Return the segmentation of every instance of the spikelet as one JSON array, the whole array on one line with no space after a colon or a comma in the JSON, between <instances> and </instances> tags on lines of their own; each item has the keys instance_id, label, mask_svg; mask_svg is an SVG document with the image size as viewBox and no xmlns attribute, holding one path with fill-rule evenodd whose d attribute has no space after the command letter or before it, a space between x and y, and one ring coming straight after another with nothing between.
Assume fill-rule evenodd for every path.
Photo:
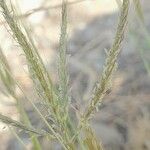
<instances>
[{"instance_id":1,"label":"spikelet","mask_svg":"<svg viewBox=\"0 0 150 150\"><path fill-rule=\"evenodd\" d=\"M115 38L113 44L111 48L107 54L106 62L105 63L103 69L102 75L100 79L96 85L95 90L93 95L94 95L90 102L90 103L83 116L84 120L88 120L90 116L93 112L99 103L101 103L103 99L106 94L107 91L110 87L113 74L115 71L117 67L117 58L120 52L120 47L124 36L125 28L127 24L127 20L129 5L129 0L124 0L122 5L121 14L119 20L119 21Z\"/></svg>"}]
</instances>

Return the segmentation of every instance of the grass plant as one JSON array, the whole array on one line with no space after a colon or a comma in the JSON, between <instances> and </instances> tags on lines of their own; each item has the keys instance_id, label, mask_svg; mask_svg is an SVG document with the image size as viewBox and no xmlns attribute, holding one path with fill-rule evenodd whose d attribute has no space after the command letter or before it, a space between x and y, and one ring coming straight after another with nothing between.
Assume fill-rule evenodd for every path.
<instances>
[{"instance_id":1,"label":"grass plant","mask_svg":"<svg viewBox=\"0 0 150 150\"><path fill-rule=\"evenodd\" d=\"M3 16L9 27L11 31L13 37L19 45L21 49L24 53L27 61L29 73L31 78L33 82L33 85L36 90L37 95L40 97L41 101L46 107L48 116L51 116L51 120L53 120L53 123L49 122L47 119L31 100L24 94L26 99L29 101L39 117L44 123L49 130L35 128L31 123L25 109L22 104L15 91L15 87L18 86L20 90L24 93L21 87L15 80L12 76L11 70L9 64L1 49L0 52L0 74L1 80L4 85L7 92L9 94L16 100L18 110L23 117L23 122L16 121L4 115L0 114L0 120L9 126L16 127L22 130L27 132L32 138L33 149L38 150L42 149L39 141L38 136L47 137L51 140L55 140L59 142L63 149L70 150L80 149L97 150L101 150L102 148L101 144L96 137L93 132L89 122L93 115L95 111L102 102L107 92L111 87L113 75L117 68L117 61L120 50L121 44L123 40L128 19L129 0L124 0L121 4L120 15L118 25L113 44L109 51L107 53L106 60L104 65L102 74L97 83L93 92L93 96L82 115L78 119L77 123L73 125L74 120L71 116L69 111L71 106L71 97L69 91L69 77L67 65L67 9L67 1L65 0L62 1L62 15L61 32L59 46L58 72L59 82L59 88L57 89L52 80L49 73L44 64L34 43L31 38L27 30L20 24L16 18L16 13L13 5L13 10L10 14L10 9L7 4L5 0L0 0L0 6ZM140 17L141 14L138 10Z\"/></svg>"}]
</instances>

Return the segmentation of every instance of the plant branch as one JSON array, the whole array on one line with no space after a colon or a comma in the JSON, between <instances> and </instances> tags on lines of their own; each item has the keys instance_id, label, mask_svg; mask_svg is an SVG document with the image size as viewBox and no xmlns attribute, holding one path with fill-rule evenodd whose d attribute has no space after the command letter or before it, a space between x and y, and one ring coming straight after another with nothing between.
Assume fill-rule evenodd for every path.
<instances>
[{"instance_id":1,"label":"plant branch","mask_svg":"<svg viewBox=\"0 0 150 150\"><path fill-rule=\"evenodd\" d=\"M124 37L125 30L127 23L128 14L129 6L129 0L123 0L122 8L121 10L121 14L119 18L119 21L118 25L117 30L114 41L111 48L107 53L107 57L102 74L102 75L99 82L98 80L98 84L96 85L94 93L89 105L86 110L86 111L83 116L84 120L88 120L90 116L93 112L97 106L97 104L102 102L103 99L106 94L108 89L110 88L110 84L112 79L113 74L117 67L117 59L120 52L120 47Z\"/></svg>"},{"instance_id":2,"label":"plant branch","mask_svg":"<svg viewBox=\"0 0 150 150\"><path fill-rule=\"evenodd\" d=\"M81 119L79 122L78 129L76 133L71 140L71 141L76 139L76 138L82 129L82 128L86 127L87 124L89 119L90 119L91 115L98 106L98 104L101 104L103 100L104 97L109 89L113 74L117 67L117 59L120 52L120 47L123 40L124 35L127 22L129 6L129 0L123 0L123 3L121 9L121 13L120 15L116 33L114 41L111 48L107 53L107 57L102 74L101 78L100 79L96 85L95 89L93 93L94 93L89 105L87 107L85 111L81 117Z\"/></svg>"},{"instance_id":3,"label":"plant branch","mask_svg":"<svg viewBox=\"0 0 150 150\"><path fill-rule=\"evenodd\" d=\"M44 131L42 131L38 129L36 129L26 126L23 124L8 117L1 114L0 115L0 121L8 125L16 127L23 130L37 134L41 136L44 136L48 134Z\"/></svg>"}]
</instances>

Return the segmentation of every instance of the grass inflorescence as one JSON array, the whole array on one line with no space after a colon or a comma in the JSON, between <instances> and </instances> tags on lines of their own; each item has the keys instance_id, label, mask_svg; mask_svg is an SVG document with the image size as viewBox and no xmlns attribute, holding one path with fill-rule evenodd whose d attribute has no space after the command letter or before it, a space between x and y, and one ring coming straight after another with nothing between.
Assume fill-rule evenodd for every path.
<instances>
[{"instance_id":1,"label":"grass inflorescence","mask_svg":"<svg viewBox=\"0 0 150 150\"><path fill-rule=\"evenodd\" d=\"M25 98L29 100L40 119L44 122L45 125L49 130L35 128L31 123L29 118L15 90L15 87L18 86L23 93L23 91L19 84L15 80L12 75L10 67L8 62L1 49L0 50L0 76L3 83L8 94L9 94L16 100L19 113L23 116L23 122L19 122L1 114L0 115L0 120L9 126L17 127L24 131L27 131L32 138L33 136L33 145L34 149L40 150L41 146L37 137L37 136L48 137L49 140L57 140L61 144L64 149L71 150L79 149L100 150L103 148L96 138L93 131L89 124L89 120L97 107L101 104L103 99L110 87L113 75L117 68L117 62L118 56L120 52L120 47L123 40L126 27L128 19L129 0L123 0L122 4L120 17L115 37L112 46L108 52L101 77L95 87L95 89L93 92L93 96L82 115L78 118L77 123L73 125L74 120L71 116L70 112L71 102L71 97L69 91L69 77L67 63L67 8L67 0L62 0L62 15L61 32L59 45L58 68L59 86L57 89L51 79L50 75L43 62L34 43L31 38L28 32L16 19L15 9L13 9L13 14L11 13L5 0L0 0L0 5L3 16L8 25L11 30L12 36L19 44L26 57L29 73L31 78L33 82L33 85L36 90L37 95L39 96L42 102L46 107L47 111L47 116L51 116L53 123L49 122L47 119L31 100L25 96ZM142 14L139 12L140 16ZM82 132L84 134L79 134Z\"/></svg>"}]
</instances>

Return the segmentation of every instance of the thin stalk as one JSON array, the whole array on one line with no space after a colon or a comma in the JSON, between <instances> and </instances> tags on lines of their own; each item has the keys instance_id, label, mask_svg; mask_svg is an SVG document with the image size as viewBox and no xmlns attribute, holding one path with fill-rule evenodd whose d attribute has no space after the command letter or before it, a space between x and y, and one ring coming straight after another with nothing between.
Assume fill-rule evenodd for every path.
<instances>
[{"instance_id":1,"label":"thin stalk","mask_svg":"<svg viewBox=\"0 0 150 150\"><path fill-rule=\"evenodd\" d=\"M89 105L86 110L83 116L83 120L85 121L89 119L90 116L93 112L97 106L97 104L102 102L103 99L106 94L107 91L110 87L110 83L112 79L113 74L117 67L117 59L120 52L120 47L124 37L125 27L126 29L128 15L129 5L129 0L123 0L123 2L121 12L119 19L119 21L115 38L111 48L107 55L107 57L102 74L102 76L100 79L100 80L96 86L95 89L94 93Z\"/></svg>"},{"instance_id":2,"label":"thin stalk","mask_svg":"<svg viewBox=\"0 0 150 150\"><path fill-rule=\"evenodd\" d=\"M107 54L107 58L105 63L101 78L100 79L97 84L93 93L94 93L89 105L87 107L79 123L77 132L76 133L73 137L72 140L75 140L78 135L82 129L83 128L86 126L88 120L90 119L91 115L93 112L98 106L98 104L101 104L103 99L106 94L107 91L110 87L110 83L112 79L113 73L116 70L117 66L117 59L120 52L120 48L124 35L125 30L127 23L128 14L129 6L129 0L123 0L123 3L121 9L121 13L119 19L118 25L114 41L111 48Z\"/></svg>"},{"instance_id":3,"label":"thin stalk","mask_svg":"<svg viewBox=\"0 0 150 150\"><path fill-rule=\"evenodd\" d=\"M69 100L69 96L68 83L69 77L67 67L67 1L65 0L63 0L62 5L62 17L61 30L61 34L59 44L59 57L58 66L59 84L59 101L61 105L60 116L62 116L60 122L61 122L62 128L66 141L69 141L71 135L70 135L72 131L68 130L71 129L67 126L71 126L72 129L72 126L70 122L70 119L68 115L68 110L70 102Z\"/></svg>"},{"instance_id":4,"label":"thin stalk","mask_svg":"<svg viewBox=\"0 0 150 150\"><path fill-rule=\"evenodd\" d=\"M0 120L4 123L8 125L13 126L19 128L28 132L31 132L37 134L41 136L45 135L47 133L44 131L39 130L41 129L36 129L26 126L23 124L8 117L3 115L0 113Z\"/></svg>"}]
</instances>

